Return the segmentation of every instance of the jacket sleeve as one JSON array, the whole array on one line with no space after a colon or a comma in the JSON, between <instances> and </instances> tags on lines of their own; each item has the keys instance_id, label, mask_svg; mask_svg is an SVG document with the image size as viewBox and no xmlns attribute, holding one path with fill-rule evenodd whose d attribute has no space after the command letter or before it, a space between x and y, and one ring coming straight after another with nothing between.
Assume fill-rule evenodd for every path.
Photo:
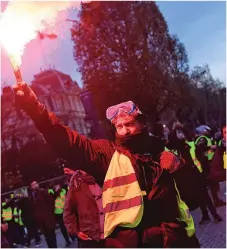
<instances>
[{"instance_id":1,"label":"jacket sleeve","mask_svg":"<svg viewBox=\"0 0 227 249\"><path fill-rule=\"evenodd\" d=\"M70 188L66 196L64 208L63 217L64 223L69 234L72 235L77 235L79 232L77 217L77 213L74 206L75 205L73 202L73 190L74 189Z\"/></svg>"},{"instance_id":2,"label":"jacket sleeve","mask_svg":"<svg viewBox=\"0 0 227 249\"><path fill-rule=\"evenodd\" d=\"M112 143L108 140L103 139L101 140L91 140L66 126L62 125L54 114L49 112L43 107L42 112L30 115L39 131L42 133L44 137L47 142L56 153L60 157L64 158L76 168L81 169L94 176L97 181L104 180L105 174L108 168L109 163L113 153L113 148Z\"/></svg>"}]
</instances>

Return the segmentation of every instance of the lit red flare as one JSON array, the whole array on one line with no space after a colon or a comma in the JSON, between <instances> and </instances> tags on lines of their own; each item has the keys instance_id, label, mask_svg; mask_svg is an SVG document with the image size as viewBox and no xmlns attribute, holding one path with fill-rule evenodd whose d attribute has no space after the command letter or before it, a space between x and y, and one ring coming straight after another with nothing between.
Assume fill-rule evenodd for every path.
<instances>
[{"instance_id":1,"label":"lit red flare","mask_svg":"<svg viewBox=\"0 0 227 249\"><path fill-rule=\"evenodd\" d=\"M15 0L9 2L5 11L1 13L0 26L0 42L3 47L6 51L11 60L15 75L18 80L22 80L19 68L21 64L21 58L23 54L26 44L37 37L37 31L40 32L44 31L47 27L49 28L55 25L56 18L59 11L65 10L71 7L78 7L81 1L76 2L62 1L47 2L35 1L23 1ZM52 33L51 38L56 38Z\"/></svg>"}]
</instances>

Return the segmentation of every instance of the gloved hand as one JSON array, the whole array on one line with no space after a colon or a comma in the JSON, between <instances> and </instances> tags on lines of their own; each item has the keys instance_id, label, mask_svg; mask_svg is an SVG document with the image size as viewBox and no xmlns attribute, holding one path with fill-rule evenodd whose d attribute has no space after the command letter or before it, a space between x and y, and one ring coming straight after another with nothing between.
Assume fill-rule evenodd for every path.
<instances>
[{"instance_id":1,"label":"gloved hand","mask_svg":"<svg viewBox=\"0 0 227 249\"><path fill-rule=\"evenodd\" d=\"M79 232L77 236L78 236L79 239L84 240L92 240L88 235L82 232Z\"/></svg>"},{"instance_id":2,"label":"gloved hand","mask_svg":"<svg viewBox=\"0 0 227 249\"><path fill-rule=\"evenodd\" d=\"M25 82L20 82L22 83L16 84L13 86L13 90L15 95L15 103L16 107L25 111L29 116L33 114L32 113L38 112L41 108L42 106L39 102L37 97L33 91Z\"/></svg>"},{"instance_id":3,"label":"gloved hand","mask_svg":"<svg viewBox=\"0 0 227 249\"><path fill-rule=\"evenodd\" d=\"M64 168L64 174L67 175L72 175L76 172L68 168Z\"/></svg>"},{"instance_id":4,"label":"gloved hand","mask_svg":"<svg viewBox=\"0 0 227 249\"><path fill-rule=\"evenodd\" d=\"M161 168L168 170L171 174L172 173L176 171L180 168L181 164L181 162L178 157L171 152L165 151L164 150L161 154L160 159L160 164Z\"/></svg>"}]
</instances>

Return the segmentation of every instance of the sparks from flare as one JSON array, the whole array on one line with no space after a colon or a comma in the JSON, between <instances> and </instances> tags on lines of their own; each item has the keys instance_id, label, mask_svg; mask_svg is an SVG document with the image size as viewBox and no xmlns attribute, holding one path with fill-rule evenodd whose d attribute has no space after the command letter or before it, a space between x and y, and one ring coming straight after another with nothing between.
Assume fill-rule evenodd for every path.
<instances>
[{"instance_id":1,"label":"sparks from flare","mask_svg":"<svg viewBox=\"0 0 227 249\"><path fill-rule=\"evenodd\" d=\"M54 2L26 1L15 0L8 3L7 7L0 17L0 42L3 47L7 53L11 61L13 67L18 69L21 64L21 59L25 49L26 45L32 40L36 38L37 32L41 32L50 27L54 26L57 15L59 11L65 10L69 8L75 7L79 7L81 1L73 2L64 1L58 2L59 1Z\"/></svg>"}]
</instances>

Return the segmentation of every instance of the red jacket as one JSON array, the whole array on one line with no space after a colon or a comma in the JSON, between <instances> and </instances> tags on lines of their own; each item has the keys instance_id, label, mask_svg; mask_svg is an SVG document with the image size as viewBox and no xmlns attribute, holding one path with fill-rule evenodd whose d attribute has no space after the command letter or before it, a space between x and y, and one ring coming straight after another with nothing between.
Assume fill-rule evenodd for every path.
<instances>
[{"instance_id":1,"label":"red jacket","mask_svg":"<svg viewBox=\"0 0 227 249\"><path fill-rule=\"evenodd\" d=\"M176 192L172 176L164 170L152 159L159 160L159 155L162 150L159 146L159 141L154 137L149 138L150 143L146 152L147 153L133 153L127 149L117 146L117 144L111 141L103 139L99 140L91 140L84 136L78 134L78 132L72 130L68 127L62 125L53 113L48 113L45 107L40 115L34 113L32 117L33 121L48 143L54 150L58 156L68 160L71 164L95 177L97 183L102 186L111 159L115 151L119 150L124 154L129 157L136 173L137 179L140 185L141 190L145 190L148 194L144 199L145 205L143 219L141 223L144 227L160 226L162 222L178 223L179 214L178 205L176 197Z\"/></svg>"},{"instance_id":2,"label":"red jacket","mask_svg":"<svg viewBox=\"0 0 227 249\"><path fill-rule=\"evenodd\" d=\"M100 214L95 200L93 195L88 185L84 182L80 180L80 185L76 187L73 180L71 180L71 184L68 191L65 202L64 211L63 216L65 225L69 234L77 236L78 232L83 232L89 236L92 240L99 241L100 239L100 215L104 215L104 213ZM76 176L71 176L74 177Z\"/></svg>"}]
</instances>

